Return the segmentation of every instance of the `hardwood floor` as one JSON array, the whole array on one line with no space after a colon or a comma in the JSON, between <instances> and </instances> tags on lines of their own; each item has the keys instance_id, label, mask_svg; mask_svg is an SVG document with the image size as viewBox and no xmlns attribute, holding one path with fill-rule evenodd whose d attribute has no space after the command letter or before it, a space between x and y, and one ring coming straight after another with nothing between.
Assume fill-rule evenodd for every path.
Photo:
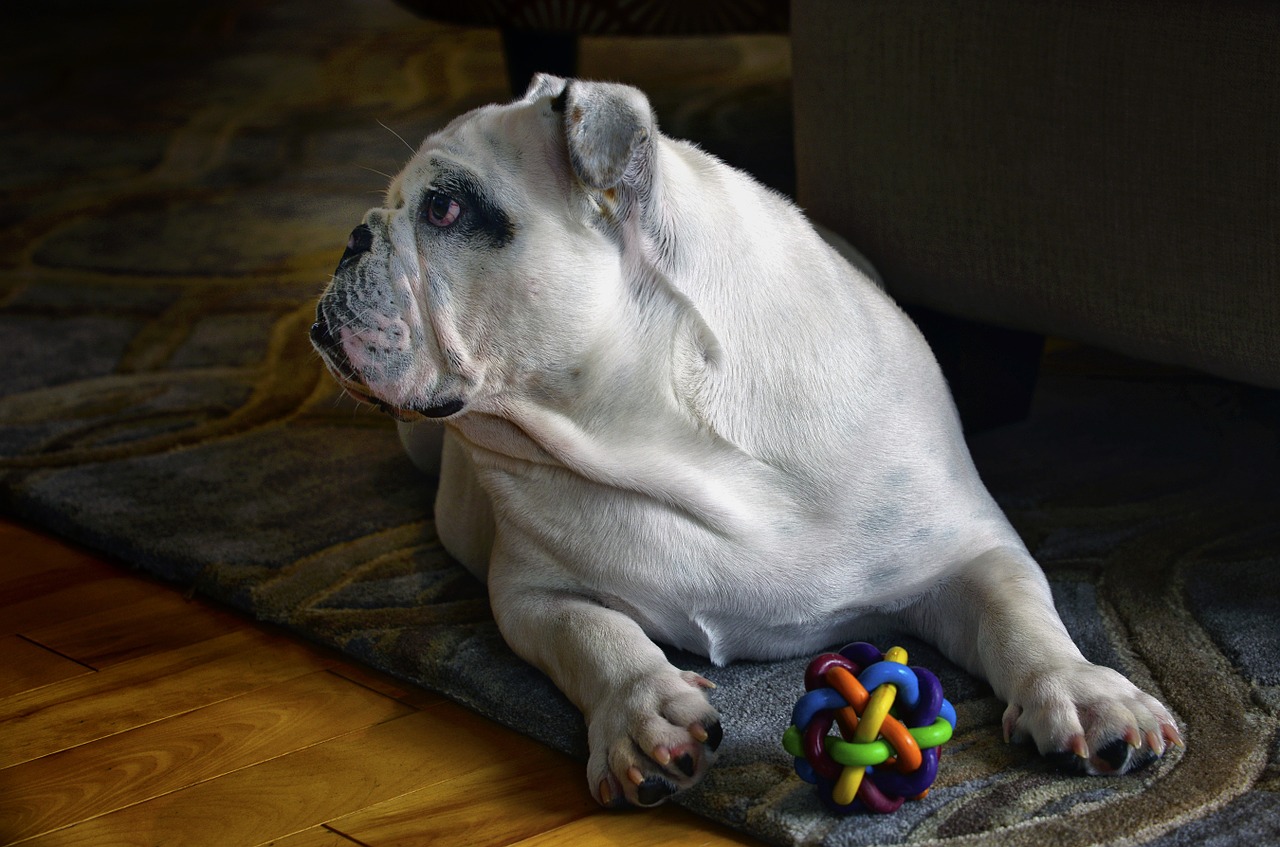
<instances>
[{"instance_id":1,"label":"hardwood floor","mask_svg":"<svg viewBox=\"0 0 1280 847\"><path fill-rule=\"evenodd\" d=\"M631 847L755 845L754 841L675 807L617 814L600 810L587 794L579 764L427 692L412 688L218 607L182 597L176 590L26 528L0 520L0 845L184 845L314 847L425 845L588 847L621 844Z\"/></svg>"}]
</instances>

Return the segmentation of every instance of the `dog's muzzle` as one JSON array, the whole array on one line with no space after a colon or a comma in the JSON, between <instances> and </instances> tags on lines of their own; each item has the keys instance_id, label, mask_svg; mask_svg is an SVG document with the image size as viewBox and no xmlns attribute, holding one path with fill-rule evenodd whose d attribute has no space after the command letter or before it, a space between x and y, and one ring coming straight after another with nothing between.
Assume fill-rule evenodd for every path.
<instances>
[{"instance_id":1,"label":"dog's muzzle","mask_svg":"<svg viewBox=\"0 0 1280 847\"><path fill-rule=\"evenodd\" d=\"M340 343L333 337L327 321L318 312L316 321L310 328L309 337L315 347L322 352L327 364L344 389L358 400L374 406L400 420L411 421L420 417L442 419L455 415L465 408L465 400L451 399L436 405L424 407L395 407L379 399L368 392L357 375Z\"/></svg>"},{"instance_id":2,"label":"dog's muzzle","mask_svg":"<svg viewBox=\"0 0 1280 847\"><path fill-rule=\"evenodd\" d=\"M309 337L316 349L321 351L333 371L344 381L358 381L356 372L338 339L334 337L321 305L317 304L316 319L309 331ZM348 266L372 249L373 233L366 224L360 223L352 231L334 274L335 279Z\"/></svg>"},{"instance_id":3,"label":"dog's muzzle","mask_svg":"<svg viewBox=\"0 0 1280 847\"><path fill-rule=\"evenodd\" d=\"M316 319L309 331L309 337L313 345L321 354L331 372L346 391L358 400L374 406L403 422L426 418L443 419L461 412L466 406L464 399L451 398L434 405L422 407L414 406L402 407L389 404L370 393L339 338L334 334L322 301L316 308ZM334 275L335 279L344 271L372 249L374 237L370 228L362 223L353 229Z\"/></svg>"},{"instance_id":4,"label":"dog's muzzle","mask_svg":"<svg viewBox=\"0 0 1280 847\"><path fill-rule=\"evenodd\" d=\"M329 324L318 307L315 321L310 328L309 337L314 347L321 352L330 368L343 380L356 380L356 374L342 346L332 334Z\"/></svg>"}]
</instances>

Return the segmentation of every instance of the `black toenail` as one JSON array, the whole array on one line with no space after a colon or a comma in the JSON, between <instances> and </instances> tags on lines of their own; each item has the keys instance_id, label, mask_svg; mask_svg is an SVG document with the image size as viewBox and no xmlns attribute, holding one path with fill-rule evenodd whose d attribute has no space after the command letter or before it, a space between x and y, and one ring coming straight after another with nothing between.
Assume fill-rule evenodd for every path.
<instances>
[{"instance_id":1,"label":"black toenail","mask_svg":"<svg viewBox=\"0 0 1280 847\"><path fill-rule=\"evenodd\" d=\"M658 804L676 792L676 787L666 780L659 777L651 777L643 782L638 786L637 797L638 803L643 806L650 806Z\"/></svg>"},{"instance_id":2,"label":"black toenail","mask_svg":"<svg viewBox=\"0 0 1280 847\"><path fill-rule=\"evenodd\" d=\"M723 733L722 726L718 720L705 727L708 737L705 743L713 752L717 750L723 739Z\"/></svg>"},{"instance_id":3,"label":"black toenail","mask_svg":"<svg viewBox=\"0 0 1280 847\"><path fill-rule=\"evenodd\" d=\"M687 776L692 777L696 769L696 765L690 753L685 753L674 760L674 764Z\"/></svg>"},{"instance_id":4,"label":"black toenail","mask_svg":"<svg viewBox=\"0 0 1280 847\"><path fill-rule=\"evenodd\" d=\"M1133 748L1123 739L1116 739L1100 749L1097 754L1105 762L1115 771L1121 771L1128 761Z\"/></svg>"},{"instance_id":5,"label":"black toenail","mask_svg":"<svg viewBox=\"0 0 1280 847\"><path fill-rule=\"evenodd\" d=\"M1081 774L1085 772L1085 761L1073 752L1067 751L1056 751L1045 755L1045 759L1059 770L1071 774Z\"/></svg>"}]
</instances>

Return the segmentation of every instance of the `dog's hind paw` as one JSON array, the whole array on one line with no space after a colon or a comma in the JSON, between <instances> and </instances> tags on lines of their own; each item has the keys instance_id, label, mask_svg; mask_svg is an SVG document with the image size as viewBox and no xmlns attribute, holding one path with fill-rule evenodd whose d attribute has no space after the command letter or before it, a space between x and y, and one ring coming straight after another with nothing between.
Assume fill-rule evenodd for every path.
<instances>
[{"instance_id":1,"label":"dog's hind paw","mask_svg":"<svg viewBox=\"0 0 1280 847\"><path fill-rule=\"evenodd\" d=\"M655 806L700 780L712 763L723 736L718 714L706 699L703 689L715 686L696 673L662 673L644 677L606 697L590 718L588 731L590 751L587 773L589 786L601 804L608 807Z\"/></svg>"},{"instance_id":2,"label":"dog's hind paw","mask_svg":"<svg viewBox=\"0 0 1280 847\"><path fill-rule=\"evenodd\" d=\"M1181 734L1172 716L1159 701L1137 688L1127 678L1112 669L1083 662L1068 668L1037 675L1012 697L1003 718L1005 739L1011 741L1033 740L1042 754L1065 771L1092 775L1122 774L1141 769L1162 756L1170 746L1183 746Z\"/></svg>"}]
</instances>

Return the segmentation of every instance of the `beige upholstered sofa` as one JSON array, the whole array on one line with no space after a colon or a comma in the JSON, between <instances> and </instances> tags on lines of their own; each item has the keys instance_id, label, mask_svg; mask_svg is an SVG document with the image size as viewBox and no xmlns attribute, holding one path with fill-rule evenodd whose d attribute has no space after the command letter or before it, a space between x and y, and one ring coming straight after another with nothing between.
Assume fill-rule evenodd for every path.
<instances>
[{"instance_id":1,"label":"beige upholstered sofa","mask_svg":"<svg viewBox=\"0 0 1280 847\"><path fill-rule=\"evenodd\" d=\"M1184 0L1169 3L993 0L793 0L791 24L799 201L814 217L844 235L875 261L896 297L939 314L1081 341L1138 357L1270 387L1280 387L1280 1Z\"/></svg>"}]
</instances>

